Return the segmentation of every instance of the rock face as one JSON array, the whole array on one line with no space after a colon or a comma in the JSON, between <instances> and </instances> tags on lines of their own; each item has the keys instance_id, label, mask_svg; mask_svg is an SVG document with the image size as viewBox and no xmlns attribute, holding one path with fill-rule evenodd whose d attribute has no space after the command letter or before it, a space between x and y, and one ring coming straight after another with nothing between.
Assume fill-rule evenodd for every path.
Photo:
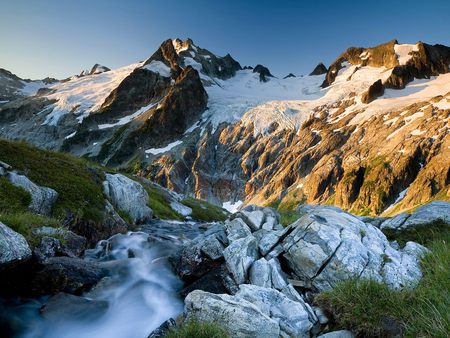
<instances>
[{"instance_id":1,"label":"rock face","mask_svg":"<svg viewBox=\"0 0 450 338\"><path fill-rule=\"evenodd\" d=\"M142 185L120 174L106 174L106 180L103 184L105 193L108 197L119 210L122 210L130 215L134 222L141 223L152 218L152 210L147 205L149 197Z\"/></svg>"},{"instance_id":2,"label":"rock face","mask_svg":"<svg viewBox=\"0 0 450 338\"><path fill-rule=\"evenodd\" d=\"M20 234L14 231L10 228L4 224L0 222L0 270L6 267L10 267L18 263L23 262L31 258L31 251L25 238Z\"/></svg>"},{"instance_id":3,"label":"rock face","mask_svg":"<svg viewBox=\"0 0 450 338\"><path fill-rule=\"evenodd\" d=\"M32 201L29 208L32 212L45 215L50 215L52 210L52 206L56 201L58 197L58 193L54 190L50 188L45 187L41 187L37 185L31 181L24 175L20 175L14 172L9 172L7 176L10 182L14 185L22 188L28 192L31 196Z\"/></svg>"},{"instance_id":4,"label":"rock face","mask_svg":"<svg viewBox=\"0 0 450 338\"><path fill-rule=\"evenodd\" d=\"M258 64L253 69L253 73L258 73L260 78L261 83L262 82L266 82L270 79L267 78L273 77L273 76L268 68L262 65Z\"/></svg>"}]
</instances>

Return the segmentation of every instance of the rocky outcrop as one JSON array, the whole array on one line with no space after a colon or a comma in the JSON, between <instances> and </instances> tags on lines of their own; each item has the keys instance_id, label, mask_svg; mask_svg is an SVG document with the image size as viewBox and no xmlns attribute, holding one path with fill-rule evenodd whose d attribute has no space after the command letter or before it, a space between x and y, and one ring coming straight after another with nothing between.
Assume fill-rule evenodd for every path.
<instances>
[{"instance_id":1,"label":"rocky outcrop","mask_svg":"<svg viewBox=\"0 0 450 338\"><path fill-rule=\"evenodd\" d=\"M416 243L410 241L401 249L394 243L390 243L384 234L375 226L359 218L334 207L320 206L303 206L299 208L301 218L286 228L279 227L277 214L272 209L249 206L222 224L216 224L192 242L186 244L176 256L176 262L185 262L180 270L180 265L175 265L175 271L189 283L182 295L187 295L185 301L185 319L220 323L232 336L259 337L291 337L302 337L317 336L327 325L328 319L320 309L311 307L308 303L312 293L330 290L339 283L351 279L371 279L385 284L394 289L413 288L421 278L420 259L428 250ZM219 245L214 245L214 256L207 254L213 238L221 240ZM225 261L226 269L220 268L221 273L212 273L217 269L215 265ZM232 278L236 287L231 288L223 287ZM334 335L349 336L350 332L338 332ZM274 217L270 224L266 221ZM261 324L267 329L262 331Z\"/></svg>"},{"instance_id":2,"label":"rocky outcrop","mask_svg":"<svg viewBox=\"0 0 450 338\"><path fill-rule=\"evenodd\" d=\"M270 77L274 77L270 72L270 70L266 67L262 65L258 64L253 69L253 73L257 73L259 74L259 78L261 82L268 82Z\"/></svg>"},{"instance_id":3,"label":"rocky outcrop","mask_svg":"<svg viewBox=\"0 0 450 338\"><path fill-rule=\"evenodd\" d=\"M4 224L0 222L0 271L4 269L4 268L8 268L25 261L31 258L32 253L30 248L27 242L24 237L20 234L14 231L10 228Z\"/></svg>"},{"instance_id":4,"label":"rocky outcrop","mask_svg":"<svg viewBox=\"0 0 450 338\"><path fill-rule=\"evenodd\" d=\"M135 181L130 179L123 175L119 174L105 174L106 181L103 184L105 194L110 199L117 209L125 212L132 218L135 223L141 223L152 218L152 210L147 205L149 197L147 192L140 184Z\"/></svg>"},{"instance_id":5,"label":"rocky outcrop","mask_svg":"<svg viewBox=\"0 0 450 338\"><path fill-rule=\"evenodd\" d=\"M362 95L361 100L362 102L367 104L371 102L384 93L384 87L381 80L377 80L376 82L372 84L366 92Z\"/></svg>"},{"instance_id":6,"label":"rocky outcrop","mask_svg":"<svg viewBox=\"0 0 450 338\"><path fill-rule=\"evenodd\" d=\"M322 62L318 64L317 65L314 69L314 70L308 75L313 76L319 75L326 74L328 70L325 65Z\"/></svg>"},{"instance_id":7,"label":"rocky outcrop","mask_svg":"<svg viewBox=\"0 0 450 338\"><path fill-rule=\"evenodd\" d=\"M31 197L31 202L29 208L32 212L45 215L50 215L51 213L53 204L55 203L58 197L58 193L54 190L50 188L46 187L41 187L37 185L30 180L24 175L20 175L14 172L10 172L7 176L8 180L14 185L19 187L30 193Z\"/></svg>"}]
</instances>

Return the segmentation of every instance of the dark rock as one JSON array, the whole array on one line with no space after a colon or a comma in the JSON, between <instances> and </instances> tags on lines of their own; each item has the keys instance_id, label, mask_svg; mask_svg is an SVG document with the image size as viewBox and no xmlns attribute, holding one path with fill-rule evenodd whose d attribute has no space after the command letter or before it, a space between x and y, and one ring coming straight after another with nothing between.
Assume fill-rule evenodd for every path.
<instances>
[{"instance_id":1,"label":"dark rock","mask_svg":"<svg viewBox=\"0 0 450 338\"><path fill-rule=\"evenodd\" d=\"M253 70L253 67L251 66L244 66L243 69L246 70Z\"/></svg>"},{"instance_id":2,"label":"dark rock","mask_svg":"<svg viewBox=\"0 0 450 338\"><path fill-rule=\"evenodd\" d=\"M253 70L253 73L259 73L260 81L262 82L266 82L269 80L268 77L274 77L270 72L270 70L266 67L262 65L258 64Z\"/></svg>"},{"instance_id":3,"label":"dark rock","mask_svg":"<svg viewBox=\"0 0 450 338\"><path fill-rule=\"evenodd\" d=\"M174 319L172 318L170 318L164 322L147 337L150 338L162 338L166 337L167 332L171 329L175 327L176 327L176 323Z\"/></svg>"},{"instance_id":4,"label":"dark rock","mask_svg":"<svg viewBox=\"0 0 450 338\"><path fill-rule=\"evenodd\" d=\"M297 77L292 73L290 73L283 78L284 79Z\"/></svg>"},{"instance_id":5,"label":"dark rock","mask_svg":"<svg viewBox=\"0 0 450 338\"><path fill-rule=\"evenodd\" d=\"M309 75L312 76L326 74L328 70L325 65L321 62L322 63L319 63Z\"/></svg>"},{"instance_id":6,"label":"dark rock","mask_svg":"<svg viewBox=\"0 0 450 338\"><path fill-rule=\"evenodd\" d=\"M384 94L384 87L382 82L381 79L379 79L369 87L369 89L362 95L361 100L364 103L369 103L376 99L378 97Z\"/></svg>"},{"instance_id":7,"label":"dark rock","mask_svg":"<svg viewBox=\"0 0 450 338\"><path fill-rule=\"evenodd\" d=\"M0 222L0 270L8 268L28 260L31 256L31 251L29 246L27 242L24 237L20 234L14 231L10 228L4 224Z\"/></svg>"},{"instance_id":8,"label":"dark rock","mask_svg":"<svg viewBox=\"0 0 450 338\"><path fill-rule=\"evenodd\" d=\"M84 321L96 319L105 314L108 308L108 302L103 300L93 300L65 293L59 293L49 298L48 302L40 309L41 315L46 319L54 321L61 321L65 320L78 321Z\"/></svg>"}]
</instances>

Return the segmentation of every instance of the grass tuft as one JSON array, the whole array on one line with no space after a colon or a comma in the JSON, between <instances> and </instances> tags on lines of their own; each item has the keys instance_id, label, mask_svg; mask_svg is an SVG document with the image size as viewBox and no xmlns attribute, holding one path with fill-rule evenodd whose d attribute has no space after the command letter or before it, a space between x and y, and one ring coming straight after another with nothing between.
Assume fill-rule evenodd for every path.
<instances>
[{"instance_id":1,"label":"grass tuft","mask_svg":"<svg viewBox=\"0 0 450 338\"><path fill-rule=\"evenodd\" d=\"M192 198L187 198L182 201L182 204L186 205L192 209L192 218L198 221L212 222L215 221L224 221L228 216L228 212L224 209L220 207L216 206L204 201L199 200Z\"/></svg>"},{"instance_id":2,"label":"grass tuft","mask_svg":"<svg viewBox=\"0 0 450 338\"><path fill-rule=\"evenodd\" d=\"M230 337L224 329L218 325L214 323L203 322L193 321L188 322L184 323L179 327L174 328L170 330L165 336L165 338L226 338Z\"/></svg>"}]
</instances>

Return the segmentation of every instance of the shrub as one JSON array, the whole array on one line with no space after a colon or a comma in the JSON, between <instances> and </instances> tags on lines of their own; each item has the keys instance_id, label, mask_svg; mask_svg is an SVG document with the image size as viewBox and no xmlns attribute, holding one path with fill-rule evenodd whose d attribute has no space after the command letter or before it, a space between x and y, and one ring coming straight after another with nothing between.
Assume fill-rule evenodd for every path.
<instances>
[{"instance_id":1,"label":"shrub","mask_svg":"<svg viewBox=\"0 0 450 338\"><path fill-rule=\"evenodd\" d=\"M193 321L188 322L184 323L180 326L172 329L165 335L165 338L226 338L230 337L224 329L218 325L214 323L203 322Z\"/></svg>"}]
</instances>

